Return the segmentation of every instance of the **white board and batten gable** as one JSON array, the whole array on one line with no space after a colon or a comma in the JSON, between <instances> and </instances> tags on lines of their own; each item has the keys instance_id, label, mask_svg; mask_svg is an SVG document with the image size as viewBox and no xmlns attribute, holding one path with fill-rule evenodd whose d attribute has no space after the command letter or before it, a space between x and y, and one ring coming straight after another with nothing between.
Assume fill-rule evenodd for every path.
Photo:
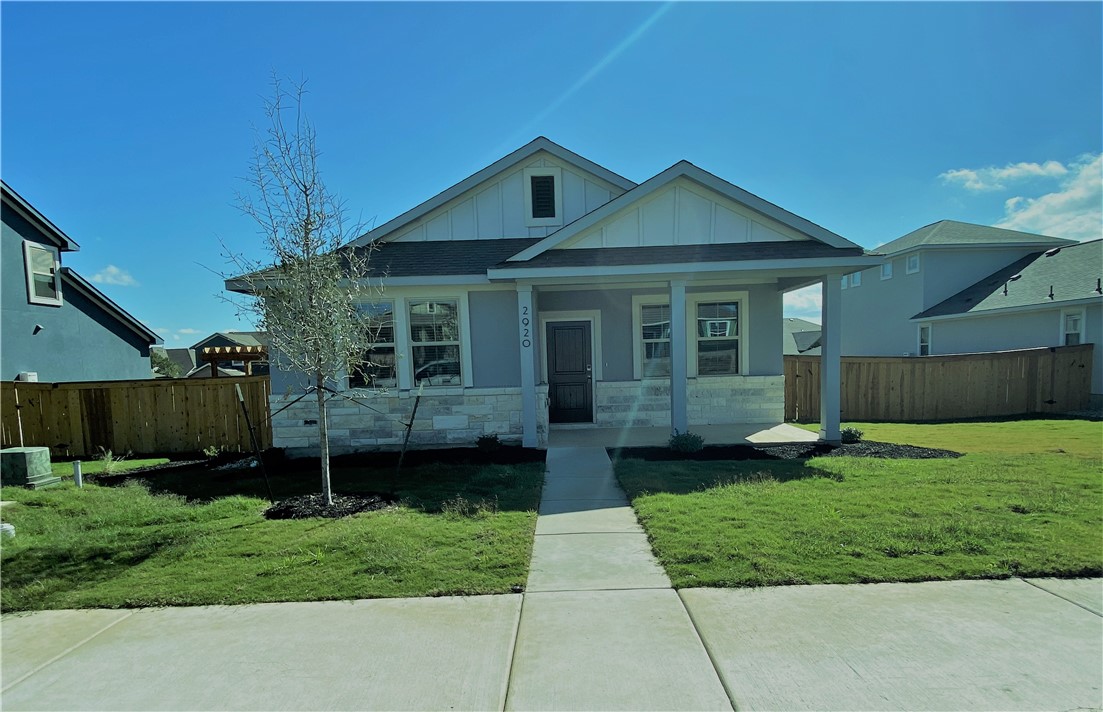
<instances>
[{"instance_id":1,"label":"white board and batten gable","mask_svg":"<svg viewBox=\"0 0 1103 712\"><path fill-rule=\"evenodd\" d=\"M355 241L358 245L377 240L392 242L499 239L504 238L543 238L635 187L633 183L543 138L534 141ZM551 184L555 188L553 217L534 217L531 179L535 176L551 176Z\"/></svg>"},{"instance_id":2,"label":"white board and batten gable","mask_svg":"<svg viewBox=\"0 0 1103 712\"><path fill-rule=\"evenodd\" d=\"M512 257L510 261L523 261L549 250L803 241L818 241L838 248L857 248L855 244L830 231L735 186L687 162L682 161L560 230L538 243Z\"/></svg>"},{"instance_id":3,"label":"white board and batten gable","mask_svg":"<svg viewBox=\"0 0 1103 712\"><path fill-rule=\"evenodd\" d=\"M627 206L598 225L561 245L561 249L658 246L808 240L807 236L755 213L744 206L684 178L679 178L671 184L640 201Z\"/></svg>"}]
</instances>

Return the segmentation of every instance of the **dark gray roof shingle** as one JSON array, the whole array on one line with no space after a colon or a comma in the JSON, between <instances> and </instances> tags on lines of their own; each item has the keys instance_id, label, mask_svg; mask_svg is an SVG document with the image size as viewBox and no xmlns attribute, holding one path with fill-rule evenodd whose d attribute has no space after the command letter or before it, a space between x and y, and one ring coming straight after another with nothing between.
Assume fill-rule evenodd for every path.
<instances>
[{"instance_id":1,"label":"dark gray roof shingle","mask_svg":"<svg viewBox=\"0 0 1103 712\"><path fill-rule=\"evenodd\" d=\"M1097 290L1103 277L1103 239L1061 247L1058 251L1039 252L1029 255L977 282L913 318L920 319L958 314L973 314L999 309L1061 303L1094 297L1103 298ZM1049 297L1051 286L1053 297Z\"/></svg>"},{"instance_id":2,"label":"dark gray roof shingle","mask_svg":"<svg viewBox=\"0 0 1103 712\"><path fill-rule=\"evenodd\" d=\"M540 238L507 238L502 239L405 242L391 242L377 243L369 259L370 276L408 277L458 275L480 275L485 276L487 269L538 242ZM356 247L357 252L362 253L369 248Z\"/></svg>"},{"instance_id":3,"label":"dark gray roof shingle","mask_svg":"<svg viewBox=\"0 0 1103 712\"><path fill-rule=\"evenodd\" d=\"M865 252L860 248L836 248L817 241L802 241L718 244L605 248L552 249L523 262L507 262L496 265L497 269L604 266L623 266L661 264L681 264L715 262L860 256Z\"/></svg>"}]
</instances>

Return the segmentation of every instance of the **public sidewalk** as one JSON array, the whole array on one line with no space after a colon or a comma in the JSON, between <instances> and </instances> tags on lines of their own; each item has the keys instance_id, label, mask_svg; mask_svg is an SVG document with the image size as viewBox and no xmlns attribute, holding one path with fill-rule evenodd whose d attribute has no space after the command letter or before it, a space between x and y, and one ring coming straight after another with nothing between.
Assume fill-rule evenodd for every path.
<instances>
[{"instance_id":1,"label":"public sidewalk","mask_svg":"<svg viewBox=\"0 0 1103 712\"><path fill-rule=\"evenodd\" d=\"M603 448L549 449L548 473L538 521L528 592L518 595L270 604L159 609L58 611L4 615L0 621L3 710L590 710L621 709L860 710L1015 710L1103 708L1103 583L1100 579L975 581L672 591L615 479Z\"/></svg>"}]
</instances>

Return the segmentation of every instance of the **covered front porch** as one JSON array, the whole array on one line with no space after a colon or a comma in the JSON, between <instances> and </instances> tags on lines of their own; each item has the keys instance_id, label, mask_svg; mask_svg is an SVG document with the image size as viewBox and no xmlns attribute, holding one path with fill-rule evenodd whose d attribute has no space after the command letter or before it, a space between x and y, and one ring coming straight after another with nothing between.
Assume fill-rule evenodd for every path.
<instances>
[{"instance_id":1,"label":"covered front porch","mask_svg":"<svg viewBox=\"0 0 1103 712\"><path fill-rule=\"evenodd\" d=\"M666 446L671 435L671 429L666 427L597 427L589 424L583 425L553 424L549 429L548 447L643 447ZM817 434L788 424L729 424L725 425L699 425L692 428L693 432L701 436L706 445L766 445L815 442L819 439Z\"/></svg>"}]
</instances>

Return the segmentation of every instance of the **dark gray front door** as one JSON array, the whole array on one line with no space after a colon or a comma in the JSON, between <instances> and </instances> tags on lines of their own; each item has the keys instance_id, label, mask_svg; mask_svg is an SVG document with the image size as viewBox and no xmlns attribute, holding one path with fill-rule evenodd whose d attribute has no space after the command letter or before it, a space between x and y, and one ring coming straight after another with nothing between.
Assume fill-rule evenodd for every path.
<instances>
[{"instance_id":1,"label":"dark gray front door","mask_svg":"<svg viewBox=\"0 0 1103 712\"><path fill-rule=\"evenodd\" d=\"M555 322L547 324L547 357L549 388L549 418L552 423L593 422L590 322Z\"/></svg>"}]
</instances>

